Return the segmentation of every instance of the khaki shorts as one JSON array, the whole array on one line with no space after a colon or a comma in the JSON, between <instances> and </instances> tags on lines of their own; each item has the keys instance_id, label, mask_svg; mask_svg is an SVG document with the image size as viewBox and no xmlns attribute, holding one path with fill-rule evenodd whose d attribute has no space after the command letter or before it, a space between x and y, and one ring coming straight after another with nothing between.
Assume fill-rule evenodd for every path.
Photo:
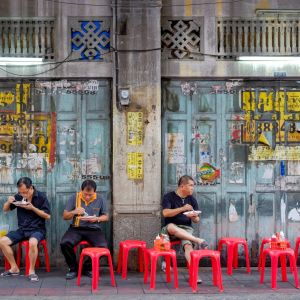
<instances>
[{"instance_id":1,"label":"khaki shorts","mask_svg":"<svg viewBox=\"0 0 300 300\"><path fill-rule=\"evenodd\" d=\"M164 234L168 235L170 239L170 241L179 240L178 238L174 236L169 234L167 228L169 224L168 224L161 229L161 233ZM192 227L184 225L179 225L173 224L180 228L184 230L190 234L192 235L194 230L193 229ZM191 241L189 240L181 240L181 245L184 251L184 246L187 244L193 245Z\"/></svg>"}]
</instances>

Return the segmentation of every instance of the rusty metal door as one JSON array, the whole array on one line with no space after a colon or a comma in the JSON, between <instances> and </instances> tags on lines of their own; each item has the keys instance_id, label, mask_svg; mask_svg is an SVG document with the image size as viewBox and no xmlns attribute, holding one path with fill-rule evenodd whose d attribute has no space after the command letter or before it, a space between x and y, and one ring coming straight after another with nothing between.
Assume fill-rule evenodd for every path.
<instances>
[{"instance_id":1,"label":"rusty metal door","mask_svg":"<svg viewBox=\"0 0 300 300\"><path fill-rule=\"evenodd\" d=\"M59 246L60 240L69 224L61 218L67 199L74 193L79 190L83 179L94 179L98 186L97 191L106 200L109 211L111 207L110 160L111 148L110 123L110 84L108 80L83 80L73 81L61 80L63 81L2 82L0 93L1 114L0 151L1 202L6 201L8 195L16 192L15 183L20 176L30 176L38 189L47 193L52 209L52 216L47 225L48 230L47 237L53 264L62 261ZM17 226L15 213L1 215L1 224L10 224L11 230ZM110 223L103 226L110 245L111 243L111 227Z\"/></svg>"},{"instance_id":2,"label":"rusty metal door","mask_svg":"<svg viewBox=\"0 0 300 300\"><path fill-rule=\"evenodd\" d=\"M164 81L162 98L163 104L163 143L164 147L163 154L163 193L176 188L176 183L179 177L184 174L190 174L196 179L197 183L195 194L202 212L200 224L195 226L196 234L206 239L212 248L216 247L218 239L222 236L253 237L254 231L252 224L251 212L249 208L252 200L250 196L250 178L251 170L247 170L247 146L240 143L240 126L242 122L242 113L239 103L239 93L227 93L225 82L198 82L187 83L176 81ZM223 87L224 91L220 93L220 87Z\"/></svg>"}]
</instances>

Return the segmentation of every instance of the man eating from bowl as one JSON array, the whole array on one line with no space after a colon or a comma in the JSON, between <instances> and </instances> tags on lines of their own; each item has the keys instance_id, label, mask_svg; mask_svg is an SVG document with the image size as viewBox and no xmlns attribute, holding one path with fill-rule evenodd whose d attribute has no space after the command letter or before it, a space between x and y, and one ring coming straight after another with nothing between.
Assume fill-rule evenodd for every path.
<instances>
[{"instance_id":1,"label":"man eating from bowl","mask_svg":"<svg viewBox=\"0 0 300 300\"><path fill-rule=\"evenodd\" d=\"M168 193L164 195L162 205L162 212L164 219L164 226L161 231L161 232L170 236L171 240L175 238L181 240L181 244L188 262L190 262L190 253L193 249L193 244L195 244L196 248L206 249L208 246L204 239L194 236L193 233L192 223L199 223L200 220L197 200L192 196L195 184L193 178L187 175L183 175L179 180L177 190Z\"/></svg>"},{"instance_id":2,"label":"man eating from bowl","mask_svg":"<svg viewBox=\"0 0 300 300\"><path fill-rule=\"evenodd\" d=\"M62 238L60 246L66 262L69 268L69 270L66 275L66 279L72 279L77 276L78 266L76 258L76 254L73 249L78 243L84 240L94 247L107 247L107 243L103 231L102 231L100 222L108 222L108 216L105 202L101 197L96 194L96 183L92 180L85 180L82 184L80 192L70 198L67 203L63 215L63 220L72 220L72 223ZM83 266L83 273L90 277L92 276L90 263L85 262Z\"/></svg>"},{"instance_id":3,"label":"man eating from bowl","mask_svg":"<svg viewBox=\"0 0 300 300\"><path fill-rule=\"evenodd\" d=\"M3 211L6 212L13 210L17 207L18 229L15 231L11 231L5 236L0 239L0 247L3 253L10 265L10 269L2 273L1 276L4 277L15 276L20 274L20 270L16 263L11 246L25 240L29 240L29 258L30 266L28 279L32 282L40 281L36 273L35 275L35 266L38 253L38 245L40 241L46 238L46 233L45 220L50 218L50 206L45 194L35 189L30 178L26 177L21 177L17 183L18 193L14 196L9 196L7 201L3 204Z\"/></svg>"}]
</instances>

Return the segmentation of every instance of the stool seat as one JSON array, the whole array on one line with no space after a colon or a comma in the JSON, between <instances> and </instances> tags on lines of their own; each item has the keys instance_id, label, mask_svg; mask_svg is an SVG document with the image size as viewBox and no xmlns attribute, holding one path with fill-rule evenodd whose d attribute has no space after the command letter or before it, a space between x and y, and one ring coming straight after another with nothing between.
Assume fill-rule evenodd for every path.
<instances>
[{"instance_id":1,"label":"stool seat","mask_svg":"<svg viewBox=\"0 0 300 300\"><path fill-rule=\"evenodd\" d=\"M282 281L284 282L287 281L286 266L286 256L288 256L290 260L291 268L291 270L294 275L295 284L296 288L299 288L298 275L297 267L296 263L295 254L294 250L290 248L284 249L275 249L267 248L263 250L262 256L261 275L260 279L260 283L264 283L264 278L265 264L267 255L269 255L271 259L271 272L272 274L271 279L272 285L272 289L276 289L277 287L277 282L278 262L278 258L280 258L281 262Z\"/></svg>"},{"instance_id":2,"label":"stool seat","mask_svg":"<svg viewBox=\"0 0 300 300\"><path fill-rule=\"evenodd\" d=\"M161 256L165 258L166 262L166 280L167 282L171 282L171 277L170 273L171 269L170 265L171 259L172 261L174 280L174 286L176 290L178 287L178 273L177 269L176 252L175 250L171 249L170 250L158 251L153 248L152 248L150 249L145 250L145 262L144 279L144 283L147 283L148 279L148 274L149 258L150 260L150 289L155 289L156 270L156 266L158 258L159 257Z\"/></svg>"},{"instance_id":3,"label":"stool seat","mask_svg":"<svg viewBox=\"0 0 300 300\"><path fill-rule=\"evenodd\" d=\"M109 249L105 248L100 248L95 247L91 248L84 248L81 253L79 263L79 268L78 272L77 285L80 286L81 274L82 270L83 260L85 256L89 256L91 258L92 262L92 292L96 291L98 287L99 275L99 260L101 256L106 256L108 259L109 266L110 270L111 282L112 286L115 286L115 283L114 274L111 255Z\"/></svg>"},{"instance_id":4,"label":"stool seat","mask_svg":"<svg viewBox=\"0 0 300 300\"><path fill-rule=\"evenodd\" d=\"M246 264L247 272L250 273L250 265L249 254L248 245L246 240L242 238L232 237L224 237L219 240L218 247L218 251L222 251L222 246L225 245L227 246L227 273L228 275L232 275L232 268L238 268L238 245L240 245L244 246Z\"/></svg>"},{"instance_id":5,"label":"stool seat","mask_svg":"<svg viewBox=\"0 0 300 300\"><path fill-rule=\"evenodd\" d=\"M189 275L189 283L192 288L193 292L196 292L197 290L198 268L200 260L205 257L211 258L212 263L213 281L214 285L219 287L220 292L223 292L222 276L221 269L220 257L220 253L219 251L209 250L194 250L190 252L191 260L190 259Z\"/></svg>"},{"instance_id":6,"label":"stool seat","mask_svg":"<svg viewBox=\"0 0 300 300\"><path fill-rule=\"evenodd\" d=\"M127 271L128 259L129 251L132 249L138 249L138 255L139 271L143 273L143 260L144 252L146 249L146 242L141 240L125 240L120 242L119 249L118 260L117 271L118 273L122 273L122 279L126 279L127 277Z\"/></svg>"},{"instance_id":7,"label":"stool seat","mask_svg":"<svg viewBox=\"0 0 300 300\"><path fill-rule=\"evenodd\" d=\"M29 240L23 240L25 241L21 241L18 245L17 258L17 264L20 269L21 262L22 250L23 245L25 248L25 275L28 276L29 274L30 263L29 258ZM45 260L46 272L50 272L50 264L48 251L47 244L46 240L44 239L45 240L41 240L38 246L42 246L44 250L44 256ZM38 255L36 262L36 266L38 267L40 266L40 262L39 257Z\"/></svg>"}]
</instances>

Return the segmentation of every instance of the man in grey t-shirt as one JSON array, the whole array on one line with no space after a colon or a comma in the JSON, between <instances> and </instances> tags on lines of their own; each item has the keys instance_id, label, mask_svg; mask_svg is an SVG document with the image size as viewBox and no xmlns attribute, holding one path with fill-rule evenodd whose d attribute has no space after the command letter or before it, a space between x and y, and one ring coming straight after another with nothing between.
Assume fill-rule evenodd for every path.
<instances>
[{"instance_id":1,"label":"man in grey t-shirt","mask_svg":"<svg viewBox=\"0 0 300 300\"><path fill-rule=\"evenodd\" d=\"M78 265L76 258L76 253L74 253L73 247L83 240L87 241L91 245L95 247L107 247L107 245L103 231L101 229L100 222L104 222L108 221L108 216L105 201L96 194L96 183L92 180L87 180L82 183L80 192L70 198L67 203L63 215L63 220L72 220L72 223L64 235L61 241L61 250L69 267L69 270L66 275L66 279L74 279L77 275ZM85 264L83 268L86 275L91 277L90 264Z\"/></svg>"}]
</instances>

